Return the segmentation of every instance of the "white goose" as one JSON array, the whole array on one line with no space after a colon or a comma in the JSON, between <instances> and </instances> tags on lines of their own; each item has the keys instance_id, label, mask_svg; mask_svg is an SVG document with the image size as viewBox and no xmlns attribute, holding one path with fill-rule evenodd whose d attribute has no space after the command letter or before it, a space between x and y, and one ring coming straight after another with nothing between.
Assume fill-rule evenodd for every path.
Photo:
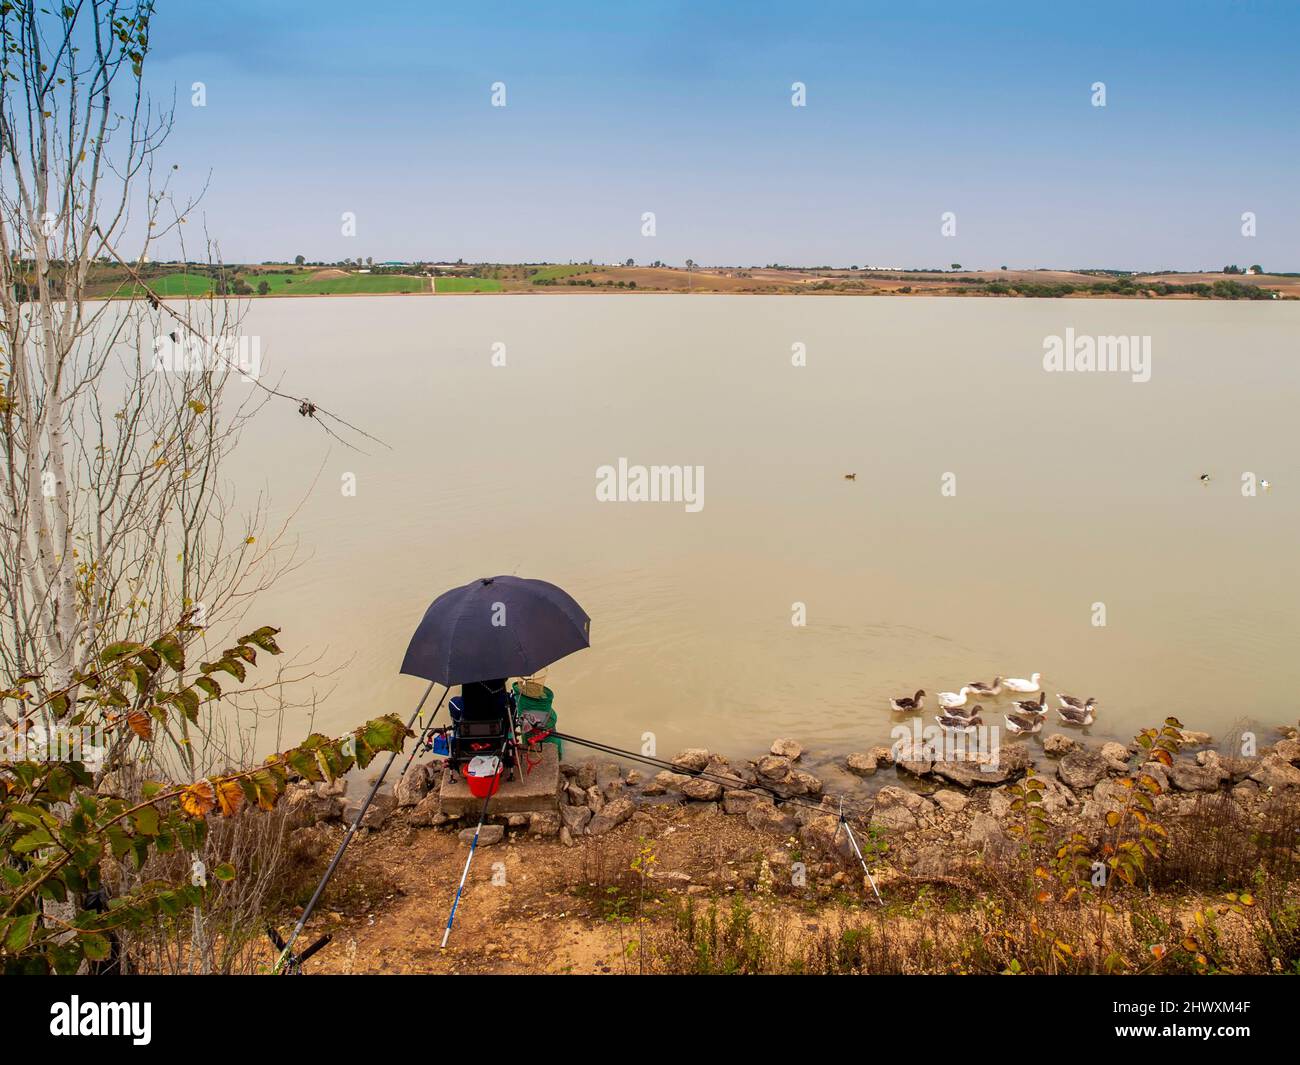
<instances>
[{"instance_id":1,"label":"white goose","mask_svg":"<svg viewBox=\"0 0 1300 1065\"><path fill-rule=\"evenodd\" d=\"M939 704L941 709L951 709L964 706L967 700L967 696L970 690L967 686L963 686L959 692L939 692L937 696Z\"/></svg>"},{"instance_id":2,"label":"white goose","mask_svg":"<svg viewBox=\"0 0 1300 1065\"><path fill-rule=\"evenodd\" d=\"M1041 678L1041 673L1035 672L1029 679L1019 678L1008 678L1003 681L1003 686L1013 692L1031 694L1040 691L1039 683Z\"/></svg>"}]
</instances>

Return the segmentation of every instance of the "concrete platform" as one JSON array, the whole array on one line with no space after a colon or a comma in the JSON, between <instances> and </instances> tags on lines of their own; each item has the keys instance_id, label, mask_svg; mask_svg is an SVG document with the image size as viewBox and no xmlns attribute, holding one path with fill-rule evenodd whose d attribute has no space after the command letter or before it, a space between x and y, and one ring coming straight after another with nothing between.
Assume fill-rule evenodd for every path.
<instances>
[{"instance_id":1,"label":"concrete platform","mask_svg":"<svg viewBox=\"0 0 1300 1065\"><path fill-rule=\"evenodd\" d=\"M487 816L541 812L559 813L558 795L560 786L559 759L554 745L543 743L539 761L520 780L506 780L489 802ZM444 770L440 793L442 813L450 815L473 815L476 820L484 801L473 796L464 780L457 774Z\"/></svg>"}]
</instances>

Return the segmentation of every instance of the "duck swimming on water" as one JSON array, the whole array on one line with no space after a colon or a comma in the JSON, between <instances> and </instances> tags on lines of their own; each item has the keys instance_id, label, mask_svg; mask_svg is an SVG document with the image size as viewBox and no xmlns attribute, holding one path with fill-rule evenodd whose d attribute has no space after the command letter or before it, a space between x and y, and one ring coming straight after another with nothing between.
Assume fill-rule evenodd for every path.
<instances>
[{"instance_id":1,"label":"duck swimming on water","mask_svg":"<svg viewBox=\"0 0 1300 1065\"><path fill-rule=\"evenodd\" d=\"M1030 734L1038 733L1042 730L1045 718L1036 714L1022 714L1012 713L1004 716L1009 731L1015 734L1025 733Z\"/></svg>"},{"instance_id":2,"label":"duck swimming on water","mask_svg":"<svg viewBox=\"0 0 1300 1065\"><path fill-rule=\"evenodd\" d=\"M1002 678L998 677L994 677L992 684L986 684L980 681L970 682L966 685L967 690L976 695L991 697L999 695L1002 690Z\"/></svg>"},{"instance_id":3,"label":"duck swimming on water","mask_svg":"<svg viewBox=\"0 0 1300 1065\"><path fill-rule=\"evenodd\" d=\"M1039 691L1040 673L1034 672L1029 679L1019 678L1009 678L1004 681L1004 687L1013 692L1031 694Z\"/></svg>"},{"instance_id":4,"label":"duck swimming on water","mask_svg":"<svg viewBox=\"0 0 1300 1065\"><path fill-rule=\"evenodd\" d=\"M913 697L890 698L890 706L893 711L902 713L911 712L918 712L923 709L926 693L923 689L917 691Z\"/></svg>"},{"instance_id":5,"label":"duck swimming on water","mask_svg":"<svg viewBox=\"0 0 1300 1065\"><path fill-rule=\"evenodd\" d=\"M1045 716L1047 711L1046 698L1046 692L1041 692L1038 700L1024 700L1016 701L1014 705L1021 713Z\"/></svg>"},{"instance_id":6,"label":"duck swimming on water","mask_svg":"<svg viewBox=\"0 0 1300 1065\"><path fill-rule=\"evenodd\" d=\"M938 693L938 700L941 708L946 710L964 706L967 700L968 687L962 687L959 692L942 692Z\"/></svg>"},{"instance_id":7,"label":"duck swimming on water","mask_svg":"<svg viewBox=\"0 0 1300 1065\"><path fill-rule=\"evenodd\" d=\"M977 706L974 713L969 717L945 714L936 716L935 720L946 732L955 733L970 733L975 731L976 727L983 725L983 721L979 714L981 708Z\"/></svg>"},{"instance_id":8,"label":"duck swimming on water","mask_svg":"<svg viewBox=\"0 0 1300 1065\"><path fill-rule=\"evenodd\" d=\"M1063 693L1058 692L1057 697L1063 706L1082 711L1094 707L1098 701L1094 698L1089 696L1087 700L1082 700L1076 697Z\"/></svg>"},{"instance_id":9,"label":"duck swimming on water","mask_svg":"<svg viewBox=\"0 0 1300 1065\"><path fill-rule=\"evenodd\" d=\"M1084 709L1077 709L1064 705L1056 710L1063 724L1078 727L1090 726L1095 720L1094 707L1088 706Z\"/></svg>"}]
</instances>

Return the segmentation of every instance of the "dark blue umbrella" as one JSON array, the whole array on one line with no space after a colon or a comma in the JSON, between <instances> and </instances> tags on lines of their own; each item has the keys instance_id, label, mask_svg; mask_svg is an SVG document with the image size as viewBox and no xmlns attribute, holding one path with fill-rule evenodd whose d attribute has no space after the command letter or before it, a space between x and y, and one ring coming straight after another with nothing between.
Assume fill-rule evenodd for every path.
<instances>
[{"instance_id":1,"label":"dark blue umbrella","mask_svg":"<svg viewBox=\"0 0 1300 1065\"><path fill-rule=\"evenodd\" d=\"M440 595L428 608L410 642L400 672L448 686L512 677L530 676L551 663L589 645L590 618L571 596L555 585L540 580L505 575L480 579Z\"/></svg>"}]
</instances>

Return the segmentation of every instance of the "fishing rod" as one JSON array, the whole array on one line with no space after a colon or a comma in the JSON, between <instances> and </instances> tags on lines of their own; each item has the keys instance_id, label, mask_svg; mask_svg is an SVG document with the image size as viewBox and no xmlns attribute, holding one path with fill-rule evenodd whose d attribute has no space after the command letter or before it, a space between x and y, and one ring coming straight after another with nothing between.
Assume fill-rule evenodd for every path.
<instances>
[{"instance_id":1,"label":"fishing rod","mask_svg":"<svg viewBox=\"0 0 1300 1065\"><path fill-rule=\"evenodd\" d=\"M616 748L606 744L556 732L550 732L556 737L609 754L633 759L652 766L664 767L672 772L683 773L726 786L735 786L735 781L717 777L700 770L694 770L655 758ZM878 901L883 905L883 899L867 865L845 813L845 798L840 795L836 830L831 842L837 837L841 826L845 829L852 848ZM794 796L783 799L805 807L825 811L826 807L820 803L815 804ZM736 790L746 790L751 787L768 792L775 797L781 798L780 794L774 789L756 782L751 785L746 785Z\"/></svg>"},{"instance_id":2,"label":"fishing rod","mask_svg":"<svg viewBox=\"0 0 1300 1065\"><path fill-rule=\"evenodd\" d=\"M291 957L291 949L321 897L326 886L334 874L345 851L397 756L398 751L393 751L380 775L374 782L364 802L349 826L327 869L284 946L272 970L276 975ZM407 723L408 732L415 723L436 683L431 681ZM447 688L432 714L436 716L450 688Z\"/></svg>"},{"instance_id":3,"label":"fishing rod","mask_svg":"<svg viewBox=\"0 0 1300 1065\"><path fill-rule=\"evenodd\" d=\"M738 778L718 776L653 757L614 747L610 745L558 732L549 732L556 737L604 753L637 761L675 773L693 776L735 790L756 790L764 792L777 799L825 813L829 809L822 803L815 803L798 796L786 796L776 789L760 782L747 783ZM840 811L842 816L845 799L840 795ZM864 812L859 809L855 816L864 817Z\"/></svg>"},{"instance_id":4,"label":"fishing rod","mask_svg":"<svg viewBox=\"0 0 1300 1065\"><path fill-rule=\"evenodd\" d=\"M433 722L447 694L446 690L431 715L427 726L421 721L422 731L399 775L397 779L401 781L409 770L415 758L420 752L428 741L429 734L434 731ZM417 717L420 716L417 710Z\"/></svg>"},{"instance_id":5,"label":"fishing rod","mask_svg":"<svg viewBox=\"0 0 1300 1065\"><path fill-rule=\"evenodd\" d=\"M480 833L484 823L489 803L495 791L495 787L490 785L488 794L484 800L479 821L472 839L469 852L451 909L440 947L445 948L452 930L454 918L476 849ZM499 763L498 767L497 780L504 771L504 765Z\"/></svg>"}]
</instances>

